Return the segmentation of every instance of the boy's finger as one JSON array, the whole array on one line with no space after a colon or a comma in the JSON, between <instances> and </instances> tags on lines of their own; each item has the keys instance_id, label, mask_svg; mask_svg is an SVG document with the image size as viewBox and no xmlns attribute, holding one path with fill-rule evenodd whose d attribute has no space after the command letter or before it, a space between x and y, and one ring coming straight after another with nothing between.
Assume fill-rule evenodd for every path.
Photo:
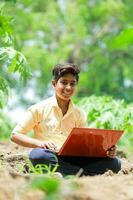
<instances>
[{"instance_id":1,"label":"boy's finger","mask_svg":"<svg viewBox=\"0 0 133 200\"><path fill-rule=\"evenodd\" d=\"M108 151L115 151L116 150L116 146L112 146L109 150L108 148Z\"/></svg>"},{"instance_id":2,"label":"boy's finger","mask_svg":"<svg viewBox=\"0 0 133 200\"><path fill-rule=\"evenodd\" d=\"M54 142L50 141L48 142L51 146L55 147L56 146Z\"/></svg>"},{"instance_id":3,"label":"boy's finger","mask_svg":"<svg viewBox=\"0 0 133 200\"><path fill-rule=\"evenodd\" d=\"M114 151L107 151L107 156L110 157L115 157L116 156L116 152Z\"/></svg>"}]
</instances>

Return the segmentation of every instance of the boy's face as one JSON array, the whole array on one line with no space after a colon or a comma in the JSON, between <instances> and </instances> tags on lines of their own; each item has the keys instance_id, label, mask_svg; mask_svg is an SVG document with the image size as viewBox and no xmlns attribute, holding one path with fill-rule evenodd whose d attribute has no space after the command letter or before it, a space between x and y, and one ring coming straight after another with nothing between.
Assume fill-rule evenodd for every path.
<instances>
[{"instance_id":1,"label":"boy's face","mask_svg":"<svg viewBox=\"0 0 133 200\"><path fill-rule=\"evenodd\" d=\"M74 95L76 91L77 81L74 75L72 74L65 74L65 75L59 78L58 81L53 80L52 83L54 87L56 95L62 100L66 101L70 100L70 98Z\"/></svg>"}]
</instances>

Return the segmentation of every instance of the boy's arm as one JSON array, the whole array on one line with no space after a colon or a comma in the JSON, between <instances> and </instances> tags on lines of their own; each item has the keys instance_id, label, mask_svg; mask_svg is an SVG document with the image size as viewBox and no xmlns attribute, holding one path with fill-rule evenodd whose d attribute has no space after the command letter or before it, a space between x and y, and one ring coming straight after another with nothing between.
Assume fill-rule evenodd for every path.
<instances>
[{"instance_id":1,"label":"boy's arm","mask_svg":"<svg viewBox=\"0 0 133 200\"><path fill-rule=\"evenodd\" d=\"M32 148L38 148L36 147L48 149L54 149L55 151L56 147L53 142L49 141L48 142L37 140L39 139L30 138L29 136L19 133L13 133L11 137L11 141L12 141L22 146Z\"/></svg>"},{"instance_id":2,"label":"boy's arm","mask_svg":"<svg viewBox=\"0 0 133 200\"><path fill-rule=\"evenodd\" d=\"M37 118L38 114L36 110L34 109L30 110L27 111L22 120L17 126L13 129L11 137L11 141L12 141L18 144L19 145L26 147L32 148L36 148L36 147L52 149L55 148L55 144L54 146L53 142L47 141L49 142L39 140L34 138L29 137L27 134L29 131L33 130L36 125L37 124L39 119Z\"/></svg>"},{"instance_id":3,"label":"boy's arm","mask_svg":"<svg viewBox=\"0 0 133 200\"><path fill-rule=\"evenodd\" d=\"M34 148L39 147L39 143L40 141L36 139L32 138L29 137L29 136L19 133L12 133L11 137L11 141L12 141L18 144L19 145L26 147Z\"/></svg>"},{"instance_id":4,"label":"boy's arm","mask_svg":"<svg viewBox=\"0 0 133 200\"><path fill-rule=\"evenodd\" d=\"M39 141L35 139L31 138L28 136L26 134L33 129L36 124L36 122L35 118L32 113L31 111L27 111L20 122L19 122L13 130L11 136L11 141L12 141L22 146L27 147L35 148L39 146Z\"/></svg>"}]
</instances>

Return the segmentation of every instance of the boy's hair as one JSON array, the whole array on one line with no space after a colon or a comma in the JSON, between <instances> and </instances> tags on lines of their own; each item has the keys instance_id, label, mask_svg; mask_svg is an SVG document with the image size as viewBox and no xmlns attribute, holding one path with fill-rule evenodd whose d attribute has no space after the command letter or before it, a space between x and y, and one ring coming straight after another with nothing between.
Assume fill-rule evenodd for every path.
<instances>
[{"instance_id":1,"label":"boy's hair","mask_svg":"<svg viewBox=\"0 0 133 200\"><path fill-rule=\"evenodd\" d=\"M59 64L55 65L52 71L53 77L54 75L54 80L58 81L58 79L66 74L70 74L69 73L74 75L78 83L80 70L77 65L70 63L65 63L63 64Z\"/></svg>"}]
</instances>

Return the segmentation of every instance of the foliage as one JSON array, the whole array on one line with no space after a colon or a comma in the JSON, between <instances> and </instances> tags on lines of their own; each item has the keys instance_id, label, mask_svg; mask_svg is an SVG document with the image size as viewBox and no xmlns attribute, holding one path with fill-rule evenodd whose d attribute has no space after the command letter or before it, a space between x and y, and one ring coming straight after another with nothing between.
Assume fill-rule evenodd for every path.
<instances>
[{"instance_id":1,"label":"foliage","mask_svg":"<svg viewBox=\"0 0 133 200\"><path fill-rule=\"evenodd\" d=\"M22 53L18 51L11 47L4 47L0 48L0 60L1 60L7 64L8 69L7 71L9 76L12 72L16 72L18 71L20 75L20 80L22 80L26 81L28 77L29 78L30 78L30 74L31 76L29 69L26 59Z\"/></svg>"},{"instance_id":2,"label":"foliage","mask_svg":"<svg viewBox=\"0 0 133 200\"><path fill-rule=\"evenodd\" d=\"M60 180L58 179L53 179L53 176L58 167L58 165L55 165L53 168L51 165L49 166L45 164L38 164L34 167L30 161L29 162L30 172L32 172L36 175L38 175L38 177L34 177L31 182L30 185L31 188L34 189L38 189L43 191L44 193L45 191L45 199L48 200L60 199L59 191L60 185Z\"/></svg>"},{"instance_id":3,"label":"foliage","mask_svg":"<svg viewBox=\"0 0 133 200\"><path fill-rule=\"evenodd\" d=\"M5 45L4 44L8 45L12 45L13 41L13 36L12 38L13 34L13 29L11 23L12 25L12 20L14 19L10 16L9 18L9 16L5 16L2 10L2 8L0 8L0 34L1 38L0 39L1 45Z\"/></svg>"},{"instance_id":4,"label":"foliage","mask_svg":"<svg viewBox=\"0 0 133 200\"><path fill-rule=\"evenodd\" d=\"M46 175L52 175L57 171L58 165L57 163L53 168L50 164L49 166L45 164L38 164L34 167L31 162L30 164L29 162L30 171L36 174L43 174L44 172L48 174Z\"/></svg>"},{"instance_id":5,"label":"foliage","mask_svg":"<svg viewBox=\"0 0 133 200\"><path fill-rule=\"evenodd\" d=\"M57 168L57 166L56 166L51 170L48 165L47 167L43 165L38 165L37 169L35 166L34 168L31 163L32 167L29 168L34 170L31 172L35 173L29 184L30 188L28 189L31 189L32 187L33 190L38 189L44 192L44 199L47 200L53 200L57 199L60 200L64 197L67 197L70 192L76 190L80 188L80 186L75 179L75 176L66 176L64 180L59 177L60 176L56 176L55 172ZM69 179L71 180L68 185L65 182L65 187L63 187L62 183L63 183L65 179ZM47 172L46 173L46 168L49 168ZM63 182L61 181L63 180Z\"/></svg>"},{"instance_id":6,"label":"foliage","mask_svg":"<svg viewBox=\"0 0 133 200\"><path fill-rule=\"evenodd\" d=\"M105 96L101 97L92 96L90 97L86 97L79 101L78 105L84 109L87 114L88 124L89 127L97 128L110 129L120 130L124 130L125 133L122 138L119 142L119 147L123 149L126 153L132 153L133 151L133 145L132 147L133 139L133 104L126 104L124 100L116 100L109 96Z\"/></svg>"},{"instance_id":7,"label":"foliage","mask_svg":"<svg viewBox=\"0 0 133 200\"><path fill-rule=\"evenodd\" d=\"M35 183L34 181L32 185L34 188L38 188L42 190L47 192L49 194L56 191L58 187L58 181L54 179L46 178L48 179L44 178L37 178L36 180L35 178Z\"/></svg>"},{"instance_id":8,"label":"foliage","mask_svg":"<svg viewBox=\"0 0 133 200\"><path fill-rule=\"evenodd\" d=\"M36 96L48 96L51 91L49 85L51 78L51 67L59 62L76 62L80 67L82 72L80 78L79 86L77 96L90 96L91 94L102 95L107 94L116 98L121 98L132 102L133 94L133 88L132 73L133 75L132 59L133 41L132 37L133 33L132 14L133 10L132 1L128 0L117 1L113 0L107 1L91 0L87 0L69 1L71 0L57 1L54 0L48 1L17 0L17 1L0 1L0 62L1 66L0 83L0 107L3 107L7 101L10 86L14 86L17 90L18 81L16 78L18 72L21 78L25 80L30 74L28 65L26 59L27 58L34 76L34 80L28 78L28 83L32 82L36 91ZM122 101L103 97L96 99L91 97L95 102L92 107L92 102L86 98L83 102L88 110L88 122L93 126L108 128L123 128L127 133L121 143L124 144L130 143L128 148L131 148L132 134L132 104L127 105ZM18 93L21 94L20 88ZM23 98L25 96L22 91Z\"/></svg>"},{"instance_id":9,"label":"foliage","mask_svg":"<svg viewBox=\"0 0 133 200\"><path fill-rule=\"evenodd\" d=\"M7 103L7 101L9 94L9 87L6 80L4 79L0 76L0 108L4 107L5 103Z\"/></svg>"},{"instance_id":10,"label":"foliage","mask_svg":"<svg viewBox=\"0 0 133 200\"><path fill-rule=\"evenodd\" d=\"M13 128L13 123L12 123L10 118L6 115L4 113L0 112L0 140L5 140L3 141L8 140L9 140L10 135L11 131Z\"/></svg>"},{"instance_id":11,"label":"foliage","mask_svg":"<svg viewBox=\"0 0 133 200\"><path fill-rule=\"evenodd\" d=\"M9 27L7 33L9 39L13 30L15 32L15 38L13 42L17 48L25 55L31 67L34 77L34 89L37 96L49 96L49 83L51 79L51 67L59 62L64 62L68 61L77 63L80 67L82 71L79 84L78 96L88 96L93 94L100 95L108 94L116 98L123 98L128 101L132 101L133 95L132 91L133 87L132 76L133 72L132 61L132 50L133 46L132 33L132 15L133 9L131 0L123 0L119 1L111 0L107 1L91 0L87 0L69 1L71 0L57 1L53 0L49 1L45 1L41 0L37 1L27 0L17 0L15 4L11 1L5 2L3 7L6 14L8 13L12 18L7 20L7 27ZM13 29L9 25L13 18Z\"/></svg>"},{"instance_id":12,"label":"foliage","mask_svg":"<svg viewBox=\"0 0 133 200\"><path fill-rule=\"evenodd\" d=\"M8 99L10 96L10 87L15 84L16 81L14 75L10 76L12 72L14 73L18 72L20 76L20 80L26 81L31 75L25 56L19 51L15 49L14 40L15 42L15 36L14 34L12 22L13 22L13 17L8 15L9 14L5 14L1 5L0 3L0 63L1 67L0 74L0 109L2 109L7 103ZM9 139L11 131L13 127L13 124L9 118L9 117L2 113L2 110L0 113L0 137L2 140Z\"/></svg>"},{"instance_id":13,"label":"foliage","mask_svg":"<svg viewBox=\"0 0 133 200\"><path fill-rule=\"evenodd\" d=\"M14 49L14 35L12 23L13 19L12 17L8 16L5 15L2 8L0 8L0 43L1 41L0 48L0 60L1 66L0 85L0 107L2 108L6 102L9 95L9 92L10 84L9 80L13 79L12 81L14 81L14 78L13 76L11 79L8 78L8 76L13 72L19 72L20 76L20 79L26 81L31 75L25 56L20 52Z\"/></svg>"},{"instance_id":14,"label":"foliage","mask_svg":"<svg viewBox=\"0 0 133 200\"><path fill-rule=\"evenodd\" d=\"M32 180L31 184L31 188L34 189L39 189L43 191L43 193L44 191L46 195L45 196L45 200L51 200L60 199L60 197L58 193L58 191L60 187L60 180L51 178L49 177L43 176L45 177L37 177Z\"/></svg>"}]
</instances>

